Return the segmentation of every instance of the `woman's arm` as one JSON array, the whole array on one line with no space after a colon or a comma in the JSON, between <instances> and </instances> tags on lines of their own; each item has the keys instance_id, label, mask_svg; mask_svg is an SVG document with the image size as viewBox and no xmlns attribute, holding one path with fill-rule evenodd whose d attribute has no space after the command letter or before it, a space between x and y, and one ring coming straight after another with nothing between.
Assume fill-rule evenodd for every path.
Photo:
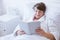
<instances>
[{"instance_id":1,"label":"woman's arm","mask_svg":"<svg viewBox=\"0 0 60 40\"><path fill-rule=\"evenodd\" d=\"M42 29L36 29L36 33L45 37L51 40L56 40L54 36L55 35L50 34L52 33L46 32Z\"/></svg>"},{"instance_id":2,"label":"woman's arm","mask_svg":"<svg viewBox=\"0 0 60 40\"><path fill-rule=\"evenodd\" d=\"M56 21L50 18L48 20L48 24L49 32L54 35L54 36L56 40L60 40L60 36L59 29L60 26L58 25L60 25L57 21L56 19Z\"/></svg>"},{"instance_id":3,"label":"woman's arm","mask_svg":"<svg viewBox=\"0 0 60 40\"><path fill-rule=\"evenodd\" d=\"M50 39L51 40L56 40L54 36L55 35L53 35L50 33L44 33L44 35L45 37Z\"/></svg>"}]
</instances>

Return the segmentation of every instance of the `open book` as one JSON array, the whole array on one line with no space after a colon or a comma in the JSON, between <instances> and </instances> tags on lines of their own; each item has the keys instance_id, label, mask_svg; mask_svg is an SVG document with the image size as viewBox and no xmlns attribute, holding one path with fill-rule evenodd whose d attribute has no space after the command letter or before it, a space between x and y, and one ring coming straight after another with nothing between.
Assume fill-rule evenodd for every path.
<instances>
[{"instance_id":1,"label":"open book","mask_svg":"<svg viewBox=\"0 0 60 40\"><path fill-rule=\"evenodd\" d=\"M35 21L37 22L34 21L32 22L21 22L20 25L19 25L22 30L27 34L36 34L36 31L35 30L40 27L40 21Z\"/></svg>"}]
</instances>

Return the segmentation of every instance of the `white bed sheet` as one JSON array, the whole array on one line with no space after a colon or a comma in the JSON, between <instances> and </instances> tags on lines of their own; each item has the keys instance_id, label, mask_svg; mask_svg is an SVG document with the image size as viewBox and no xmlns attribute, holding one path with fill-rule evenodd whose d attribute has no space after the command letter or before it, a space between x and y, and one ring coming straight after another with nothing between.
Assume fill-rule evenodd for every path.
<instances>
[{"instance_id":1,"label":"white bed sheet","mask_svg":"<svg viewBox=\"0 0 60 40\"><path fill-rule=\"evenodd\" d=\"M0 37L0 40L50 40L46 38L41 36L33 35L28 35L16 36L16 37L12 35L6 35L8 36Z\"/></svg>"},{"instance_id":2,"label":"white bed sheet","mask_svg":"<svg viewBox=\"0 0 60 40\"><path fill-rule=\"evenodd\" d=\"M9 15L2 15L4 16L0 16L0 36L2 36L10 34L14 31L15 27L19 24L20 20L20 17L19 16Z\"/></svg>"}]
</instances>

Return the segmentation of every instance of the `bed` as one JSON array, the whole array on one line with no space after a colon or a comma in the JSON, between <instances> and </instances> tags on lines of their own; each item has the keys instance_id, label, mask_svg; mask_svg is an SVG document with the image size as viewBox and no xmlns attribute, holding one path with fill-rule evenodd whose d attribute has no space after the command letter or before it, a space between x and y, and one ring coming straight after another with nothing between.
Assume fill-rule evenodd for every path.
<instances>
[{"instance_id":1,"label":"bed","mask_svg":"<svg viewBox=\"0 0 60 40\"><path fill-rule=\"evenodd\" d=\"M11 34L15 28L19 23L20 19L19 16L9 15L2 15L4 16L0 16L0 36L5 36L3 35Z\"/></svg>"},{"instance_id":2,"label":"bed","mask_svg":"<svg viewBox=\"0 0 60 40\"><path fill-rule=\"evenodd\" d=\"M20 35L16 36L15 33L16 31L20 29L19 25L17 25L17 26L14 30L12 34L11 32L11 34L0 37L0 40L50 40L42 36L36 35L26 35L28 34Z\"/></svg>"},{"instance_id":3,"label":"bed","mask_svg":"<svg viewBox=\"0 0 60 40\"><path fill-rule=\"evenodd\" d=\"M46 38L41 36L42 37L35 35L25 35L13 36L13 34L11 34L6 36L0 37L0 40L50 40Z\"/></svg>"}]
</instances>

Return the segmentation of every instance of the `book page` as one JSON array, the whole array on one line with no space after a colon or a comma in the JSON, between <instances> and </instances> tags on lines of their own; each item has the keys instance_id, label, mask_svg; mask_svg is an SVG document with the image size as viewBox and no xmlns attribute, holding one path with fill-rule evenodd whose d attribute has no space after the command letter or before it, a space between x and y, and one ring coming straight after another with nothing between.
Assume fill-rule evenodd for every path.
<instances>
[{"instance_id":1,"label":"book page","mask_svg":"<svg viewBox=\"0 0 60 40\"><path fill-rule=\"evenodd\" d=\"M32 34L36 34L35 30L38 28L40 28L40 22L38 21L34 22L30 22L29 21L28 26L30 30L31 35Z\"/></svg>"},{"instance_id":2,"label":"book page","mask_svg":"<svg viewBox=\"0 0 60 40\"><path fill-rule=\"evenodd\" d=\"M38 21L34 22L34 21L30 22L21 22L20 24L20 28L27 34L36 34L35 30L39 27L40 27L40 22Z\"/></svg>"},{"instance_id":3,"label":"book page","mask_svg":"<svg viewBox=\"0 0 60 40\"><path fill-rule=\"evenodd\" d=\"M30 34L30 30L27 23L25 22L20 22L20 27L26 34Z\"/></svg>"}]
</instances>

